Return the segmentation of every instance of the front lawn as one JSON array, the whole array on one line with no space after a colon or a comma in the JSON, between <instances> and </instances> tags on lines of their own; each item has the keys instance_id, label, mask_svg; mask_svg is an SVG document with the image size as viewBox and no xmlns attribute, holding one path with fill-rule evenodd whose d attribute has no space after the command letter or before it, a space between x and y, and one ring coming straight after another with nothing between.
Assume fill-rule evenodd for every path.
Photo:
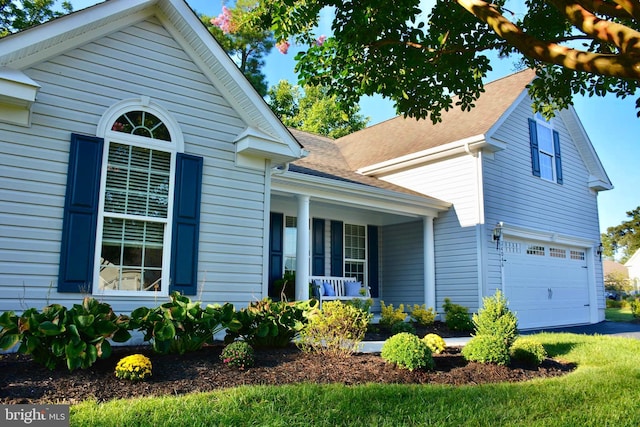
<instances>
[{"instance_id":1,"label":"front lawn","mask_svg":"<svg viewBox=\"0 0 640 427\"><path fill-rule=\"evenodd\" d=\"M453 426L640 426L640 412L636 409L640 398L640 341L634 339L584 335L544 333L532 336L542 341L550 356L578 364L576 371L563 377L517 383L507 383L472 386L398 385L371 384L360 386L303 384L284 386L249 386L177 397L150 398L119 400L101 404L86 402L71 407L71 426L211 426L215 425L304 426L368 425L383 426L412 426L416 425Z\"/></svg>"},{"instance_id":2,"label":"front lawn","mask_svg":"<svg viewBox=\"0 0 640 427\"><path fill-rule=\"evenodd\" d=\"M632 322L636 320L633 316L630 307L624 308L605 308L605 319L609 321L620 322Z\"/></svg>"}]
</instances>

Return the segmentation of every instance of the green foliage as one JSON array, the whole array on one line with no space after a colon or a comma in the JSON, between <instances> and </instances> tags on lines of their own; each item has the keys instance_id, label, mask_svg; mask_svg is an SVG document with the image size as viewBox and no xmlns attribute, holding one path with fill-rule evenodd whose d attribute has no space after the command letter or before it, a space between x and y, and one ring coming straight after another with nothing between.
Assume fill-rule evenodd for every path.
<instances>
[{"instance_id":1,"label":"green foliage","mask_svg":"<svg viewBox=\"0 0 640 427\"><path fill-rule=\"evenodd\" d=\"M621 263L625 263L637 250L640 250L640 206L625 213L629 219L616 226L608 227L605 233L602 234L602 242L605 250L604 254L609 257L613 257L617 251L622 251Z\"/></svg>"},{"instance_id":2,"label":"green foliage","mask_svg":"<svg viewBox=\"0 0 640 427\"><path fill-rule=\"evenodd\" d=\"M117 364L115 370L115 376L120 379L125 379L135 381L142 381L152 376L152 364L149 358L141 354L135 354L122 358Z\"/></svg>"},{"instance_id":3,"label":"green foliage","mask_svg":"<svg viewBox=\"0 0 640 427\"><path fill-rule=\"evenodd\" d=\"M236 312L232 320L228 325L227 335L225 337L225 342L232 342L240 337L254 347L285 347L291 342L295 335L299 333L307 323L309 315L317 304L317 301L313 300L291 302L279 301L272 301L269 297L258 301L251 302L248 307Z\"/></svg>"},{"instance_id":4,"label":"green foliage","mask_svg":"<svg viewBox=\"0 0 640 427\"><path fill-rule=\"evenodd\" d=\"M369 312L360 309L350 304L344 304L339 301L328 301L323 304L322 310L315 310L309 318L308 324L301 332L298 344L302 351L309 352L314 352L339 356L348 356L357 351L360 343L363 339L372 316Z\"/></svg>"},{"instance_id":5,"label":"green foliage","mask_svg":"<svg viewBox=\"0 0 640 427\"><path fill-rule=\"evenodd\" d=\"M424 336L422 340L431 350L435 354L439 354L443 352L446 348L446 344L443 338L436 334L431 333Z\"/></svg>"},{"instance_id":6,"label":"green foliage","mask_svg":"<svg viewBox=\"0 0 640 427\"><path fill-rule=\"evenodd\" d=\"M468 308L451 302L450 298L445 298L444 301L443 307L445 314L445 322L449 329L460 331L471 331L473 328L473 324L469 315Z\"/></svg>"},{"instance_id":7,"label":"green foliage","mask_svg":"<svg viewBox=\"0 0 640 427\"><path fill-rule=\"evenodd\" d=\"M426 304L419 305L415 304L409 308L409 315L411 319L419 325L424 326L428 326L433 324L437 313L435 311L432 307L426 308Z\"/></svg>"},{"instance_id":8,"label":"green foliage","mask_svg":"<svg viewBox=\"0 0 640 427\"><path fill-rule=\"evenodd\" d=\"M634 318L640 318L640 299L635 299L630 302L630 309L632 314Z\"/></svg>"},{"instance_id":9,"label":"green foliage","mask_svg":"<svg viewBox=\"0 0 640 427\"><path fill-rule=\"evenodd\" d=\"M175 292L170 295L170 301L152 309L145 307L139 307L131 313L130 329L136 329L144 332L144 339L152 342L153 350L162 354L173 353L182 354L200 349L206 343L211 343L214 334L224 329L234 316L234 306L228 303L221 305L208 305L203 309L199 302L193 302L187 297Z\"/></svg>"},{"instance_id":10,"label":"green foliage","mask_svg":"<svg viewBox=\"0 0 640 427\"><path fill-rule=\"evenodd\" d=\"M220 356L221 361L227 366L242 370L255 366L255 362L254 351L251 345L243 341L235 341L225 346Z\"/></svg>"},{"instance_id":11,"label":"green foliage","mask_svg":"<svg viewBox=\"0 0 640 427\"><path fill-rule=\"evenodd\" d=\"M278 299L285 301L291 301L295 300L295 272L288 271L284 273L283 278L275 280L273 284L273 288L274 288L272 297Z\"/></svg>"},{"instance_id":12,"label":"green foliage","mask_svg":"<svg viewBox=\"0 0 640 427\"><path fill-rule=\"evenodd\" d=\"M631 281L629 280L627 272L617 271L612 271L605 275L604 278L605 290L614 292L619 293L627 293L634 289Z\"/></svg>"},{"instance_id":13,"label":"green foliage","mask_svg":"<svg viewBox=\"0 0 640 427\"><path fill-rule=\"evenodd\" d=\"M0 38L12 33L34 26L65 14L70 13L73 9L70 1L63 1L61 4L63 11L59 11L54 9L56 1L52 0L38 0L34 1L20 0L0 1Z\"/></svg>"},{"instance_id":14,"label":"green foliage","mask_svg":"<svg viewBox=\"0 0 640 427\"><path fill-rule=\"evenodd\" d=\"M416 333L416 329L412 324L404 322L395 322L391 327L391 333L394 335L400 333L410 333L415 335Z\"/></svg>"},{"instance_id":15,"label":"green foliage","mask_svg":"<svg viewBox=\"0 0 640 427\"><path fill-rule=\"evenodd\" d=\"M70 371L80 368L87 368L93 365L98 358L108 358L112 352L109 340L122 343L131 337L127 329L128 319L124 316L116 316L109 305L88 297L80 304L75 304L70 310L59 304L54 304L44 307L40 313L36 308L27 309L19 318L12 312L4 313L0 318L2 348L10 348L20 342L18 352L31 355L34 360L52 370L60 363L65 363Z\"/></svg>"},{"instance_id":16,"label":"green foliage","mask_svg":"<svg viewBox=\"0 0 640 427\"><path fill-rule=\"evenodd\" d=\"M473 322L476 335L491 335L504 339L506 346L510 347L518 335L517 322L517 317L508 309L508 302L500 290L497 290L493 297L483 297L483 306L479 309L478 313L473 315Z\"/></svg>"},{"instance_id":17,"label":"green foliage","mask_svg":"<svg viewBox=\"0 0 640 427\"><path fill-rule=\"evenodd\" d=\"M355 299L347 300L343 301L344 304L350 305L366 313L370 313L372 305L373 305L373 299L369 298L365 299L357 298L353 298Z\"/></svg>"},{"instance_id":18,"label":"green foliage","mask_svg":"<svg viewBox=\"0 0 640 427\"><path fill-rule=\"evenodd\" d=\"M406 318L406 314L404 311L404 304L399 304L398 308L394 308L393 304L386 305L382 299L380 302L381 308L381 317L379 322L381 326L391 328L395 323L404 322Z\"/></svg>"},{"instance_id":19,"label":"green foliage","mask_svg":"<svg viewBox=\"0 0 640 427\"><path fill-rule=\"evenodd\" d=\"M462 348L462 354L465 360L483 363L491 363L499 365L508 365L510 361L509 350L503 338L497 336L487 335L476 335Z\"/></svg>"},{"instance_id":20,"label":"green foliage","mask_svg":"<svg viewBox=\"0 0 640 427\"><path fill-rule=\"evenodd\" d=\"M342 105L355 106L362 96L377 94L393 101L398 113L417 118L430 118L435 122L440 120L441 111L456 107L464 111L472 108L484 89L483 80L492 68L492 58L511 56L518 66L536 69L539 78L529 89L536 110L548 116L571 105L573 94L602 96L610 92L619 97L634 95L640 81L637 71L628 71L620 77L617 62L633 61L616 43L619 33L631 38L639 26L634 14L621 13L613 7L597 7L596 15L611 32L595 36L564 10L551 2L525 1L516 15L504 7L505 2L453 2L442 0L428 3L431 9L422 10L423 3L411 0L369 2L366 7L354 7L352 2L336 2L332 0L274 2L269 0L260 0L252 12L254 25L272 29L277 40L294 40L307 46L296 56L298 76L306 84L326 86ZM321 15L325 13L327 7L332 7L331 37L321 44L316 43L314 31ZM518 27L518 31L496 31L492 25L502 29L513 24ZM555 55L557 49L566 49L566 55ZM585 39L583 44L571 43L577 38ZM566 60L568 54L577 61ZM596 9L586 7L589 14ZM600 64L594 68L595 57Z\"/></svg>"},{"instance_id":21,"label":"green foliage","mask_svg":"<svg viewBox=\"0 0 640 427\"><path fill-rule=\"evenodd\" d=\"M523 363L533 366L538 366L546 359L547 355L543 345L539 341L529 338L518 337L509 349L511 359Z\"/></svg>"},{"instance_id":22,"label":"green foliage","mask_svg":"<svg viewBox=\"0 0 640 427\"><path fill-rule=\"evenodd\" d=\"M303 90L283 79L277 85L270 88L268 94L268 102L271 108L285 125L301 130L333 138L338 138L365 128L369 120L358 113L359 107L355 106L347 113L341 111L335 95L328 95L328 88L317 86L305 86Z\"/></svg>"},{"instance_id":23,"label":"green foliage","mask_svg":"<svg viewBox=\"0 0 640 427\"><path fill-rule=\"evenodd\" d=\"M434 363L430 349L425 342L413 334L407 333L400 333L388 339L383 345L381 352L381 356L385 361L396 364L400 367L412 371L416 369L433 369Z\"/></svg>"}]
</instances>

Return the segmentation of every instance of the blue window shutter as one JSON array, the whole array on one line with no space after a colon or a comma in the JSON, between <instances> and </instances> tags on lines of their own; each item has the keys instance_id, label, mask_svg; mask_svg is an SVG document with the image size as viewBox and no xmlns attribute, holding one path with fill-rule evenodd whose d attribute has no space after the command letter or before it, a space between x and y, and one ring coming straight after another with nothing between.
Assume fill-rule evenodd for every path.
<instances>
[{"instance_id":1,"label":"blue window shutter","mask_svg":"<svg viewBox=\"0 0 640 427\"><path fill-rule=\"evenodd\" d=\"M325 227L325 223L324 219L314 218L312 222L312 275L319 276L324 275L325 269L325 241L324 237Z\"/></svg>"},{"instance_id":2,"label":"blue window shutter","mask_svg":"<svg viewBox=\"0 0 640 427\"><path fill-rule=\"evenodd\" d=\"M94 264L99 200L99 190L104 142L102 138L72 134L71 140L64 211L58 283L58 292L92 292L93 268Z\"/></svg>"},{"instance_id":3,"label":"blue window shutter","mask_svg":"<svg viewBox=\"0 0 640 427\"><path fill-rule=\"evenodd\" d=\"M269 243L269 295L275 296L274 281L283 278L283 258L284 254L283 249L284 215L281 213L272 213L270 215L270 223L269 228L270 232Z\"/></svg>"},{"instance_id":4,"label":"blue window shutter","mask_svg":"<svg viewBox=\"0 0 640 427\"><path fill-rule=\"evenodd\" d=\"M195 295L197 291L197 274L201 194L203 161L201 157L178 153L177 157L172 234L170 286L170 292L177 291L185 295Z\"/></svg>"},{"instance_id":5,"label":"blue window shutter","mask_svg":"<svg viewBox=\"0 0 640 427\"><path fill-rule=\"evenodd\" d=\"M379 254L378 249L378 227L369 225L367 228L367 234L368 278L368 285L370 288L371 296L375 298L379 297L379 286L378 263Z\"/></svg>"},{"instance_id":6,"label":"blue window shutter","mask_svg":"<svg viewBox=\"0 0 640 427\"><path fill-rule=\"evenodd\" d=\"M536 123L534 119L529 119L530 146L531 150L532 172L534 176L541 177L540 169L540 165L538 144Z\"/></svg>"},{"instance_id":7,"label":"blue window shutter","mask_svg":"<svg viewBox=\"0 0 640 427\"><path fill-rule=\"evenodd\" d=\"M560 152L560 140L558 131L553 131L554 150L554 154L556 170L556 180L558 184L563 184L562 165L561 157Z\"/></svg>"},{"instance_id":8,"label":"blue window shutter","mask_svg":"<svg viewBox=\"0 0 640 427\"><path fill-rule=\"evenodd\" d=\"M343 223L339 221L331 221L331 261L331 276L341 277L343 276L344 268L343 243L344 238L343 231Z\"/></svg>"}]
</instances>

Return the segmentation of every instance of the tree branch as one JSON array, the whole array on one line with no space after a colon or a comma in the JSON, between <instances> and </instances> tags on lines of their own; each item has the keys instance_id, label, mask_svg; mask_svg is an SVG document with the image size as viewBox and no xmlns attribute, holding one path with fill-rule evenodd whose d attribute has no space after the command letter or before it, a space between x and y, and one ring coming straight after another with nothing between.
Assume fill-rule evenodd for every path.
<instances>
[{"instance_id":1,"label":"tree branch","mask_svg":"<svg viewBox=\"0 0 640 427\"><path fill-rule=\"evenodd\" d=\"M576 0L577 3L581 4L584 8L593 12L597 14L604 15L612 18L627 19L633 18L637 19L619 5L614 5L609 2L600 0Z\"/></svg>"},{"instance_id":2,"label":"tree branch","mask_svg":"<svg viewBox=\"0 0 640 427\"><path fill-rule=\"evenodd\" d=\"M632 17L636 20L640 21L640 2L633 0L612 0L628 13Z\"/></svg>"},{"instance_id":3,"label":"tree branch","mask_svg":"<svg viewBox=\"0 0 640 427\"><path fill-rule=\"evenodd\" d=\"M482 0L454 0L472 14L490 26L495 33L528 57L547 63L559 65L569 69L620 78L628 78L640 81L640 56L635 52L624 53L616 55L587 52L562 46L555 43L541 41L527 34L506 18L492 5Z\"/></svg>"}]
</instances>

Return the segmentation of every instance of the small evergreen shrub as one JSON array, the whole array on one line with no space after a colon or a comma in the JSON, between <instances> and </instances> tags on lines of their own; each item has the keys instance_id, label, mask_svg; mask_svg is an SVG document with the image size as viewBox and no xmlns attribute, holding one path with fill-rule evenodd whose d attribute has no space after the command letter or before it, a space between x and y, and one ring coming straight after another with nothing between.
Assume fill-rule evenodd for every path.
<instances>
[{"instance_id":1,"label":"small evergreen shrub","mask_svg":"<svg viewBox=\"0 0 640 427\"><path fill-rule=\"evenodd\" d=\"M115 370L115 376L120 379L125 379L133 381L142 381L152 376L152 364L149 358L141 354L135 354L122 358L117 364Z\"/></svg>"},{"instance_id":2,"label":"small evergreen shrub","mask_svg":"<svg viewBox=\"0 0 640 427\"><path fill-rule=\"evenodd\" d=\"M225 346L220 356L221 361L227 366L242 370L255 366L254 351L250 344L244 341L236 341Z\"/></svg>"},{"instance_id":3,"label":"small evergreen shrub","mask_svg":"<svg viewBox=\"0 0 640 427\"><path fill-rule=\"evenodd\" d=\"M534 339L521 337L516 339L510 349L510 359L533 366L539 366L544 361L547 356L547 354L542 344Z\"/></svg>"},{"instance_id":4,"label":"small evergreen shrub","mask_svg":"<svg viewBox=\"0 0 640 427\"><path fill-rule=\"evenodd\" d=\"M640 318L640 299L635 299L629 302L630 306L631 312L634 318Z\"/></svg>"},{"instance_id":5,"label":"small evergreen shrub","mask_svg":"<svg viewBox=\"0 0 640 427\"><path fill-rule=\"evenodd\" d=\"M373 304L373 300L371 298L365 299L353 298L355 299L344 301L344 304L350 305L366 313L369 313Z\"/></svg>"},{"instance_id":6,"label":"small evergreen shrub","mask_svg":"<svg viewBox=\"0 0 640 427\"><path fill-rule=\"evenodd\" d=\"M499 337L505 340L506 347L509 348L518 336L517 317L508 309L508 302L500 290L497 290L493 297L483 297L483 306L479 309L478 313L473 315L473 322L475 329L475 335L489 335Z\"/></svg>"},{"instance_id":7,"label":"small evergreen shrub","mask_svg":"<svg viewBox=\"0 0 640 427\"><path fill-rule=\"evenodd\" d=\"M462 352L463 357L467 360L482 363L491 363L499 365L508 365L510 360L509 350L502 337L489 335L476 335L463 347Z\"/></svg>"},{"instance_id":8,"label":"small evergreen shrub","mask_svg":"<svg viewBox=\"0 0 640 427\"><path fill-rule=\"evenodd\" d=\"M406 315L404 311L404 304L399 304L398 308L394 309L393 304L385 305L384 301L380 300L381 308L381 313L380 324L385 327L390 328L396 323L403 322L405 321Z\"/></svg>"},{"instance_id":9,"label":"small evergreen shrub","mask_svg":"<svg viewBox=\"0 0 640 427\"><path fill-rule=\"evenodd\" d=\"M395 335L399 333L408 333L416 335L416 329L412 324L403 322L397 322L392 325L391 330L392 335Z\"/></svg>"},{"instance_id":10,"label":"small evergreen shrub","mask_svg":"<svg viewBox=\"0 0 640 427\"><path fill-rule=\"evenodd\" d=\"M446 348L446 344L443 338L436 334L431 333L424 336L422 340L431 350L435 354L439 354L443 352Z\"/></svg>"},{"instance_id":11,"label":"small evergreen shrub","mask_svg":"<svg viewBox=\"0 0 640 427\"><path fill-rule=\"evenodd\" d=\"M344 304L339 301L328 301L323 304L321 311L317 310L311 315L305 328L301 331L298 346L302 351L329 354L339 356L348 356L358 350L359 344L363 340L372 316L369 312L364 311L350 304Z\"/></svg>"},{"instance_id":12,"label":"small evergreen shrub","mask_svg":"<svg viewBox=\"0 0 640 427\"><path fill-rule=\"evenodd\" d=\"M622 302L620 301L614 300L607 298L606 301L606 308L622 308Z\"/></svg>"},{"instance_id":13,"label":"small evergreen shrub","mask_svg":"<svg viewBox=\"0 0 640 427\"><path fill-rule=\"evenodd\" d=\"M471 331L473 328L473 324L469 315L468 308L451 302L450 298L445 298L443 306L445 314L445 322L449 329L460 331Z\"/></svg>"},{"instance_id":14,"label":"small evergreen shrub","mask_svg":"<svg viewBox=\"0 0 640 427\"><path fill-rule=\"evenodd\" d=\"M420 305L414 304L410 309L409 315L412 320L419 325L424 326L428 326L433 324L435 320L436 314L435 310L431 307L427 308L425 304Z\"/></svg>"},{"instance_id":15,"label":"small evergreen shrub","mask_svg":"<svg viewBox=\"0 0 640 427\"><path fill-rule=\"evenodd\" d=\"M422 340L415 335L407 333L400 333L388 339L384 344L381 351L381 357L389 363L393 363L402 368L412 371L416 369L432 369L434 365L433 357L429 348Z\"/></svg>"}]
</instances>

